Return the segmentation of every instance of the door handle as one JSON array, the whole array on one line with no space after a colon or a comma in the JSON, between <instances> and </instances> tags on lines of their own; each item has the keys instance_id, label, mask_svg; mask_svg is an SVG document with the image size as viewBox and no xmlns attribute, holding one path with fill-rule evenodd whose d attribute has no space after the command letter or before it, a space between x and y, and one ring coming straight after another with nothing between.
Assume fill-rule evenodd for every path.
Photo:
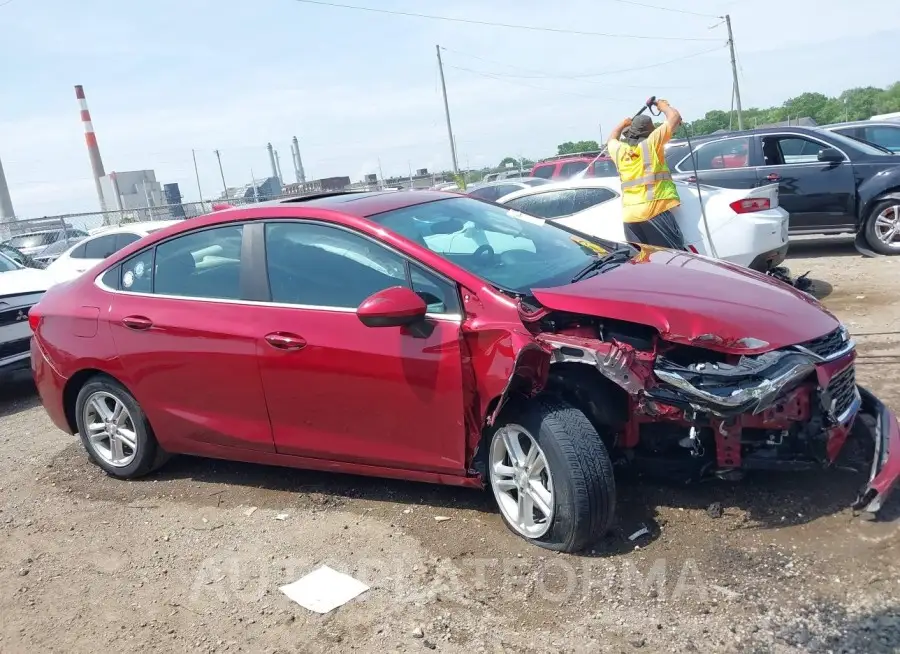
<instances>
[{"instance_id":1,"label":"door handle","mask_svg":"<svg viewBox=\"0 0 900 654\"><path fill-rule=\"evenodd\" d=\"M770 173L766 178L768 181L773 182L779 181L781 180L781 176L779 174L775 173Z\"/></svg>"},{"instance_id":2,"label":"door handle","mask_svg":"<svg viewBox=\"0 0 900 654\"><path fill-rule=\"evenodd\" d=\"M693 175L692 175L688 177L686 181L690 183L694 183L697 181L697 177Z\"/></svg>"},{"instance_id":3,"label":"door handle","mask_svg":"<svg viewBox=\"0 0 900 654\"><path fill-rule=\"evenodd\" d=\"M305 339L298 335L286 332L273 332L265 336L265 340L274 348L289 351L294 351L299 350L305 347L307 343Z\"/></svg>"},{"instance_id":4,"label":"door handle","mask_svg":"<svg viewBox=\"0 0 900 654\"><path fill-rule=\"evenodd\" d=\"M122 324L126 327L133 330L142 331L150 329L153 324L151 320L143 316L133 315L132 316L128 316L122 319Z\"/></svg>"}]
</instances>

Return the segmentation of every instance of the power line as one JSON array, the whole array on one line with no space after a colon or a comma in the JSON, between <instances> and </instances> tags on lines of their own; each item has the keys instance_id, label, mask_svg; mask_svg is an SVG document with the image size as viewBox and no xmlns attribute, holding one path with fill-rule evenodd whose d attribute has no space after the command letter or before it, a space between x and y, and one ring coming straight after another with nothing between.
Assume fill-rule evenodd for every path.
<instances>
[{"instance_id":1,"label":"power line","mask_svg":"<svg viewBox=\"0 0 900 654\"><path fill-rule=\"evenodd\" d=\"M488 59L443 47L444 50L490 63L540 74L534 75L523 75L503 74L504 76L522 79L585 79L654 68L715 52L725 47L727 43L713 48L693 53L672 59L636 67L598 72L567 75L544 73L540 71L520 67Z\"/></svg>"},{"instance_id":2,"label":"power line","mask_svg":"<svg viewBox=\"0 0 900 654\"><path fill-rule=\"evenodd\" d=\"M462 67L444 64L444 68L450 68L466 72L483 77L492 79L509 84L530 88L556 94L569 95L582 98L595 100L600 99L609 100L617 102L628 102L628 100L617 98L611 98L607 96L588 95L571 91L567 91L552 89L523 82L513 81L494 74Z\"/></svg>"},{"instance_id":3,"label":"power line","mask_svg":"<svg viewBox=\"0 0 900 654\"><path fill-rule=\"evenodd\" d=\"M514 24L475 20L428 14L381 9L354 5L342 4L320 0L293 0L296 2L306 4L384 14L467 24L563 34L598 37L666 41L710 41L717 40L712 38L660 36L632 34L623 34L605 33L528 25Z\"/></svg>"},{"instance_id":4,"label":"power line","mask_svg":"<svg viewBox=\"0 0 900 654\"><path fill-rule=\"evenodd\" d=\"M663 7L629 0L610 0L610 1L628 5L637 6L661 11L665 11L707 18L717 18L719 17L711 14L700 13L681 9Z\"/></svg>"}]
</instances>

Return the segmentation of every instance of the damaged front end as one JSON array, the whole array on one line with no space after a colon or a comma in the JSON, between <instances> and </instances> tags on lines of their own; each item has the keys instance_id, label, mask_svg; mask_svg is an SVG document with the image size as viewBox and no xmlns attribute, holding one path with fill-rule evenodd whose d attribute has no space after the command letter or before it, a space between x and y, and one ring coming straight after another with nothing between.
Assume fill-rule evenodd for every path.
<instances>
[{"instance_id":1,"label":"damaged front end","mask_svg":"<svg viewBox=\"0 0 900 654\"><path fill-rule=\"evenodd\" d=\"M739 479L747 469L797 471L834 464L850 435L874 442L875 452L870 478L854 506L872 512L878 511L900 475L900 428L894 415L870 393L855 384L855 345L842 325L827 335L802 344L765 351L768 344L751 337L728 343L709 333L696 338L689 344L671 342L657 335L651 337L643 326L601 319L586 319L549 312L534 324L537 339L551 348L552 362L550 375L585 411L624 462L682 478L712 474L725 479ZM596 408L604 401L584 390L585 376L566 386L565 378L586 365L595 370L606 388L617 387L628 410L619 412Z\"/></svg>"}]
</instances>

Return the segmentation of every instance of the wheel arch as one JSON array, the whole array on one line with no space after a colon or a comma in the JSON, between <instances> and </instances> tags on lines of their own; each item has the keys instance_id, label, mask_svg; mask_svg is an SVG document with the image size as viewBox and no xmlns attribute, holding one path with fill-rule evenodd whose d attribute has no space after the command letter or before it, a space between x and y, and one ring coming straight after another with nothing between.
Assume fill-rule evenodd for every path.
<instances>
[{"instance_id":1,"label":"wheel arch","mask_svg":"<svg viewBox=\"0 0 900 654\"><path fill-rule=\"evenodd\" d=\"M864 229L873 206L882 201L887 200L896 200L900 201L900 174L895 174L890 177L889 183L880 182L877 186L869 182L865 183L861 186L859 191L860 201L860 206L857 225L859 232Z\"/></svg>"},{"instance_id":2,"label":"wheel arch","mask_svg":"<svg viewBox=\"0 0 900 654\"><path fill-rule=\"evenodd\" d=\"M63 390L63 406L67 424L72 434L78 433L76 410L76 403L80 390L91 380L97 377L106 377L124 386L121 381L108 373L98 369L92 368L87 368L78 371L69 378L66 383Z\"/></svg>"}]
</instances>

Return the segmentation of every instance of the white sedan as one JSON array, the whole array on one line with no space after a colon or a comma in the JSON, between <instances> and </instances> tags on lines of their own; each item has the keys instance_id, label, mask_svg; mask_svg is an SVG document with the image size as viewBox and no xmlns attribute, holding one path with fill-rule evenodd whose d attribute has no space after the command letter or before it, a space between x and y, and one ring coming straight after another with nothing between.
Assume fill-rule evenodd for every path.
<instances>
[{"instance_id":1,"label":"white sedan","mask_svg":"<svg viewBox=\"0 0 900 654\"><path fill-rule=\"evenodd\" d=\"M121 249L151 233L179 222L175 220L162 220L131 223L114 227L102 228L92 231L89 236L62 254L45 269L50 274L54 284L68 281L77 277Z\"/></svg>"},{"instance_id":2,"label":"white sedan","mask_svg":"<svg viewBox=\"0 0 900 654\"><path fill-rule=\"evenodd\" d=\"M696 184L675 181L682 204L672 211L684 236L686 246L695 253L721 259L765 273L784 261L788 247L788 213L779 206L777 184L750 189L730 189L701 185L699 197ZM590 235L621 242L626 240L622 218L621 184L616 177L573 179L514 192L500 198L496 202L530 215L546 219ZM711 243L704 225L700 205L701 198L706 215Z\"/></svg>"}]
</instances>

